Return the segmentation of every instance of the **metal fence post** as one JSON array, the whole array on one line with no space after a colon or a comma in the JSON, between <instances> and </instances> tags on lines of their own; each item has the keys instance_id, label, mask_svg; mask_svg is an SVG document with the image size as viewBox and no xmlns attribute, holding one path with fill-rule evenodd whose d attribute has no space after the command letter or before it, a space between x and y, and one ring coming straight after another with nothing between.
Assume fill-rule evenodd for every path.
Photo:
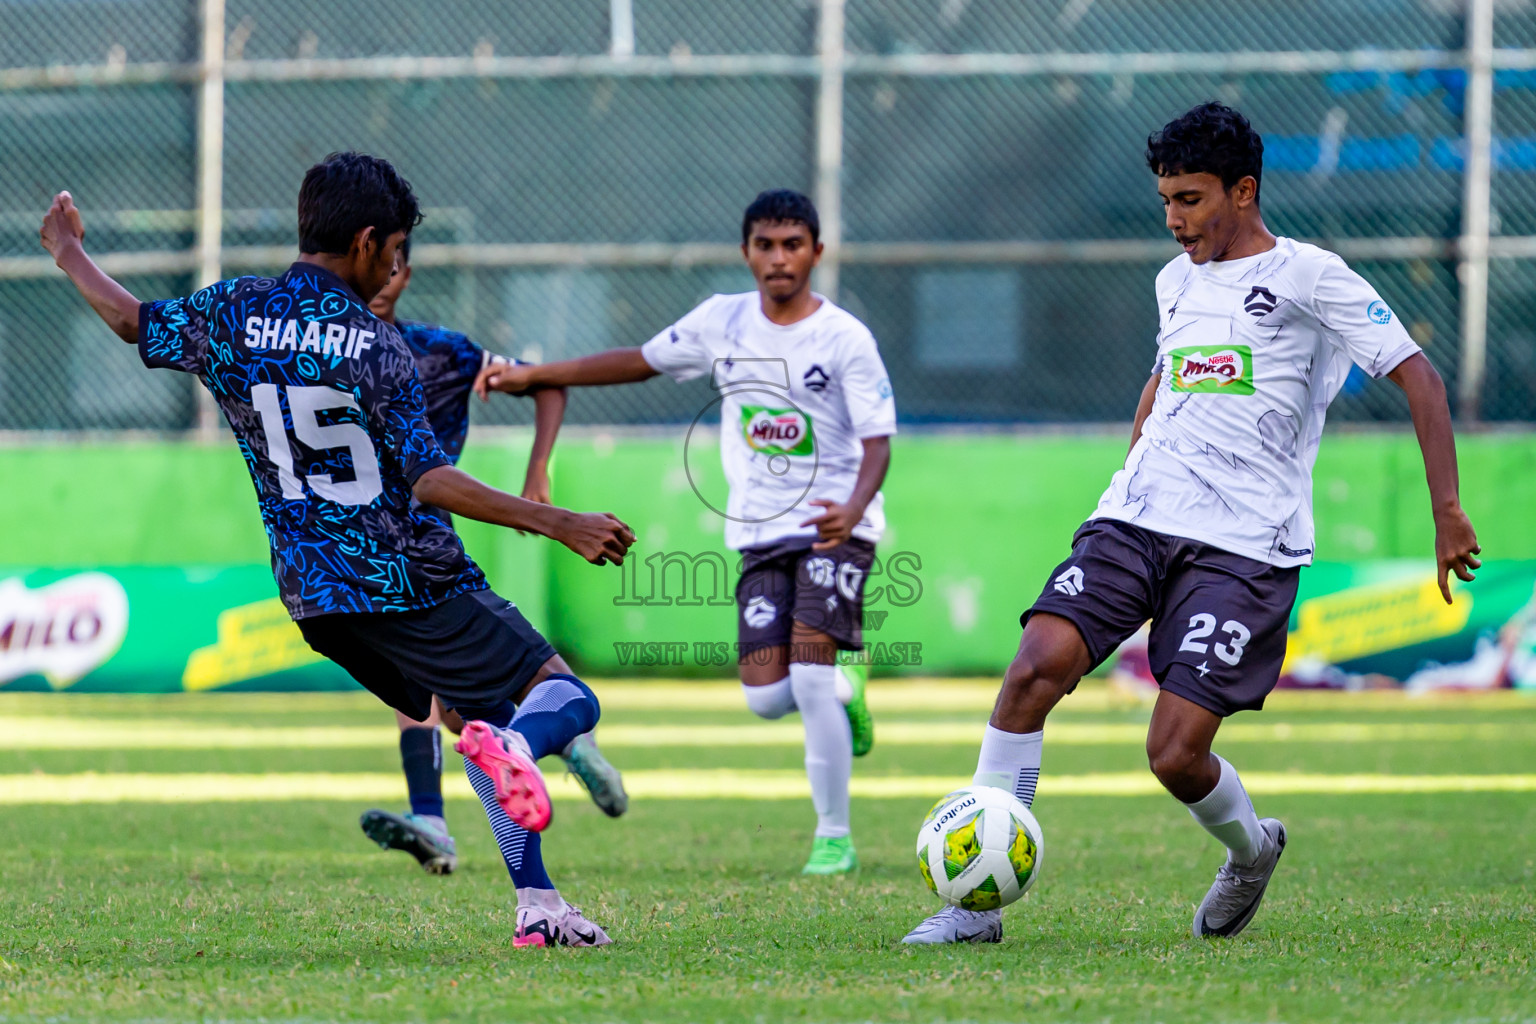
<instances>
[{"instance_id":1,"label":"metal fence post","mask_svg":"<svg viewBox=\"0 0 1536 1024\"><path fill-rule=\"evenodd\" d=\"M225 42L225 0L200 0L202 31L197 139L198 212L195 247L198 288L206 287L222 278L222 256ZM218 409L207 389L198 387L197 430L200 437L208 439L216 434L219 418Z\"/></svg>"},{"instance_id":2,"label":"metal fence post","mask_svg":"<svg viewBox=\"0 0 1536 1024\"><path fill-rule=\"evenodd\" d=\"M1459 244L1458 276L1461 289L1461 360L1458 393L1458 410L1461 421L1471 423L1478 421L1485 380L1489 281L1489 245L1491 213L1494 0L1469 0L1467 7L1468 78L1465 99L1465 151L1462 232Z\"/></svg>"},{"instance_id":3,"label":"metal fence post","mask_svg":"<svg viewBox=\"0 0 1536 1024\"><path fill-rule=\"evenodd\" d=\"M635 44L633 14L633 0L610 0L610 56L617 58L633 57L635 51Z\"/></svg>"},{"instance_id":4,"label":"metal fence post","mask_svg":"<svg viewBox=\"0 0 1536 1024\"><path fill-rule=\"evenodd\" d=\"M817 279L818 290L834 302L838 298L842 235L842 186L844 111L845 0L820 0L817 40L818 64L818 86L816 116L816 167L815 200L820 219L820 236L825 248Z\"/></svg>"}]
</instances>

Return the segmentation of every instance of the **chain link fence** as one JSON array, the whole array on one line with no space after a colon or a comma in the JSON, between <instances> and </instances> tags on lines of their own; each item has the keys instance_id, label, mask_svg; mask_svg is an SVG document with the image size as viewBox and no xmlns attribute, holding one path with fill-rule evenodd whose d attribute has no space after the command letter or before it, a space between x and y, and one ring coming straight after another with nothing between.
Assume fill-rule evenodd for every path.
<instances>
[{"instance_id":1,"label":"chain link fence","mask_svg":"<svg viewBox=\"0 0 1536 1024\"><path fill-rule=\"evenodd\" d=\"M712 292L753 287L736 253L741 208L763 187L789 186L817 196L836 250L822 279L878 336L907 423L1125 421L1150 368L1157 322L1151 280L1173 250L1142 154L1146 134L1193 104L1214 97L1240 106L1266 136L1264 207L1272 229L1335 247L1379 288L1448 380L1486 420L1530 420L1536 410L1536 0L1492 0L1494 23L1490 266L1485 368L1463 350L1469 87L1478 71L1463 0L1305 0L1237 8L1214 0L599 0L514 4L261 0L40 0L7 6L0 47L0 325L0 430L192 429L200 413L193 381L139 371L36 247L36 224L53 191L69 187L86 212L90 245L144 299L187 292L210 262L227 275L281 270L295 246L294 197L304 169L330 151L354 147L394 159L428 207L402 315L448 323L504 353L548 360L646 340ZM708 388L652 384L574 394L572 422L633 424L686 422L709 400ZM1351 383L1333 415L1343 420L1401 420L1407 409L1393 387ZM496 401L475 411L480 422L527 422L526 402ZM198 116L209 96L222 102L222 145ZM199 195L199 178L211 169L215 194Z\"/></svg>"}]
</instances>

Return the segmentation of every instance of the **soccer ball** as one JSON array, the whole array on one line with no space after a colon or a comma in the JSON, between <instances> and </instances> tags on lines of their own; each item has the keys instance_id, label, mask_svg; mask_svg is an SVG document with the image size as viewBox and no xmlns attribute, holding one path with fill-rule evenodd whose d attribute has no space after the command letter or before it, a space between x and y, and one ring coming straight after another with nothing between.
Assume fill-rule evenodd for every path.
<instances>
[{"instance_id":1,"label":"soccer ball","mask_svg":"<svg viewBox=\"0 0 1536 1024\"><path fill-rule=\"evenodd\" d=\"M926 885L948 904L972 911L995 910L1019 899L1032 886L1039 874L1044 841L1040 826L1028 808L1008 792L995 787L971 786L946 795L933 806L920 828L915 851Z\"/></svg>"}]
</instances>

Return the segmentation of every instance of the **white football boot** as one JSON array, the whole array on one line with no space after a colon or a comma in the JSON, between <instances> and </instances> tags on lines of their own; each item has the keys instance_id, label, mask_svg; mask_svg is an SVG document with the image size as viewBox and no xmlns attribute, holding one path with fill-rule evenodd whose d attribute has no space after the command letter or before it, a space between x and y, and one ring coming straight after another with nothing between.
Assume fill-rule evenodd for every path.
<instances>
[{"instance_id":1,"label":"white football boot","mask_svg":"<svg viewBox=\"0 0 1536 1024\"><path fill-rule=\"evenodd\" d=\"M513 942L514 947L549 946L595 947L610 944L611 940L602 928L586 919L578 908L562 900L558 910L532 904L520 905L517 912L517 925Z\"/></svg>"},{"instance_id":2,"label":"white football boot","mask_svg":"<svg viewBox=\"0 0 1536 1024\"><path fill-rule=\"evenodd\" d=\"M1240 866L1233 864L1230 859L1219 868L1215 881L1195 912L1192 931L1196 938L1234 936L1243 930L1255 915L1286 844L1286 832L1282 823L1275 818L1260 819L1260 826L1266 837L1266 844L1258 860L1252 865Z\"/></svg>"},{"instance_id":3,"label":"white football boot","mask_svg":"<svg viewBox=\"0 0 1536 1024\"><path fill-rule=\"evenodd\" d=\"M1001 910L971 911L947 905L942 909L923 921L902 940L904 944L938 944L968 942L973 943L996 943L1002 940Z\"/></svg>"}]
</instances>

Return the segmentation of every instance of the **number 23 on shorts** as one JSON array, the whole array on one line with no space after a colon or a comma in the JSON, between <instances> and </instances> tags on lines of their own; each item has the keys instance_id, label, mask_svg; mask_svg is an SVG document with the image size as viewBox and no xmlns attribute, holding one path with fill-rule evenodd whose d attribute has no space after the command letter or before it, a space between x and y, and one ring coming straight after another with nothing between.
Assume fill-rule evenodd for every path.
<instances>
[{"instance_id":1,"label":"number 23 on shorts","mask_svg":"<svg viewBox=\"0 0 1536 1024\"><path fill-rule=\"evenodd\" d=\"M1183 637L1179 650L1201 654L1212 653L1219 659L1229 665L1236 666L1240 662L1246 645L1251 638L1251 632L1244 624L1234 619L1229 619L1221 623L1220 629L1228 638L1226 642L1208 643L1207 639L1217 631L1217 616L1203 612L1190 616L1188 632Z\"/></svg>"}]
</instances>

